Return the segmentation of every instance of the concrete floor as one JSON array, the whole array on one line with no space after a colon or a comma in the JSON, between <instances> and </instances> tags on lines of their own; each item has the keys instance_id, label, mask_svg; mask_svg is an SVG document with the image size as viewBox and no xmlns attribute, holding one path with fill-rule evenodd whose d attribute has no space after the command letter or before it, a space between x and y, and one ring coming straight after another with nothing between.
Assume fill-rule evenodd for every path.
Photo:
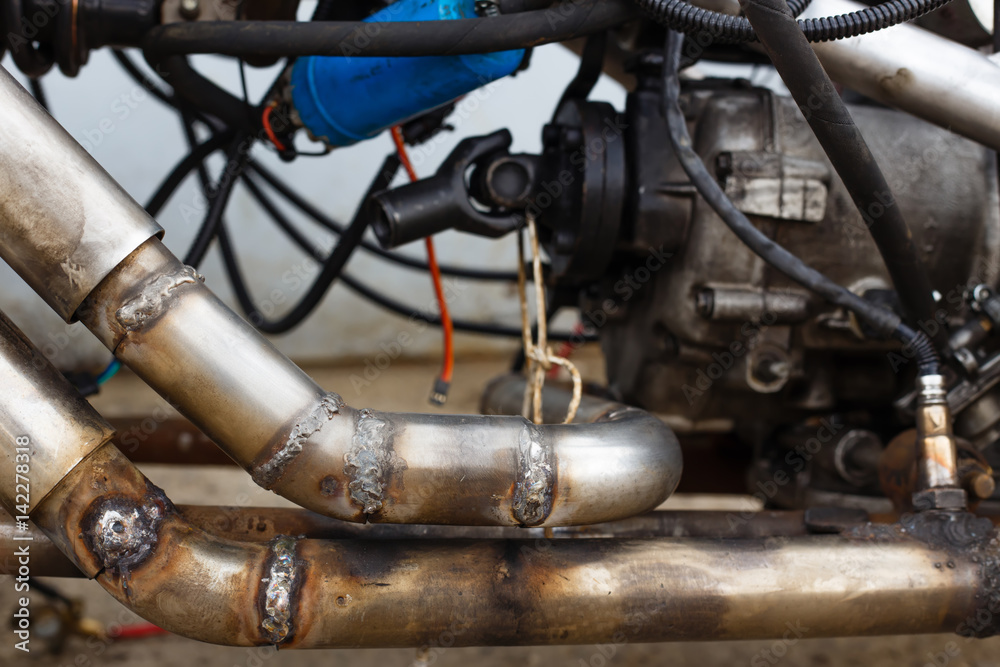
<instances>
[{"instance_id":1,"label":"concrete floor","mask_svg":"<svg viewBox=\"0 0 1000 667\"><path fill-rule=\"evenodd\" d=\"M553 667L657 666L722 666L843 667L855 665L869 667L1000 667L1000 639L972 642L952 635L843 639L803 639L793 643L760 641L556 647L435 649L419 663L413 650L358 650L279 653L270 648L247 649L212 646L173 636L112 642L72 637L62 655L47 655L36 638L30 656L12 648L16 638L5 628L0 634L0 666L91 667L106 665L153 665L165 667L254 667L350 665L354 667L405 667L409 665ZM365 363L353 366L308 369L320 384L343 395L354 406L409 411L429 411L426 398L437 369L431 364L395 364L364 381ZM177 503L286 506L286 501L253 485L240 469L203 468L195 472L178 466L146 465L143 471ZM139 416L152 414L156 406L165 405L134 376L122 372L92 401L104 415ZM85 615L109 626L139 622L92 581L53 579L45 581L70 596L84 600ZM506 360L463 361L458 367L447 412L476 412L479 391L485 380L504 371ZM0 576L0 613L7 616L15 606L14 581ZM687 497L670 501L677 507L718 507L719 498ZM600 360L592 353L578 357L586 377L600 377ZM41 604L41 597L34 597L32 605Z\"/></svg>"}]
</instances>

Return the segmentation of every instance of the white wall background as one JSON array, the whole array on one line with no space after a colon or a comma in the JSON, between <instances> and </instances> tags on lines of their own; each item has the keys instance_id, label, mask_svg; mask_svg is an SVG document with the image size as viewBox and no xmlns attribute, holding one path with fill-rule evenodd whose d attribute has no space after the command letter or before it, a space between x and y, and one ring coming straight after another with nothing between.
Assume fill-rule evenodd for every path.
<instances>
[{"instance_id":1,"label":"white wall background","mask_svg":"<svg viewBox=\"0 0 1000 667\"><path fill-rule=\"evenodd\" d=\"M53 115L138 202L144 203L176 162L187 152L178 117L126 76L107 51L97 51L75 79L67 79L55 70L42 79ZM556 44L535 49L530 69L463 100L450 121L457 130L411 152L418 174L430 175L461 138L509 127L514 137L513 152L540 151L540 131L577 66L577 57ZM437 357L441 343L438 329L415 325L359 298L338 283L306 322L289 334L273 338L278 347L298 361L324 362L371 357L404 329L414 337L403 355ZM277 316L308 289L289 284L290 271L319 270L270 222L242 186L237 186L226 216L247 281L258 302L283 300L272 316ZM254 157L280 174L311 202L342 222L347 220L391 145L386 134L368 142L336 151L322 158L303 158L286 165L264 146L254 148ZM0 305L59 366L101 368L110 356L81 325L64 326L6 265L0 265ZM423 310L436 311L430 279L425 273L399 268L359 250L346 269L384 293ZM453 317L519 325L517 301L514 287L448 278ZM448 231L435 238L441 263L514 270L516 246L514 237L491 241ZM166 229L165 244L176 254L183 256L201 220L203 204L194 178L189 178L157 220ZM237 61L201 55L194 61L199 70L234 93L240 93ZM520 343L468 335L457 337L457 352L464 355L513 349ZM201 267L209 286L235 307L215 246ZM336 239L289 207L284 208L321 247L331 249ZM623 109L625 93L620 86L605 77L591 95ZM257 100L278 71L247 69L251 99ZM415 243L402 251L423 258L423 244ZM8 55L2 64L24 83ZM300 136L301 150L317 147ZM564 315L559 324L566 326L574 320ZM302 12L307 15L313 8L304 2ZM38 187L58 187L40 182Z\"/></svg>"}]
</instances>

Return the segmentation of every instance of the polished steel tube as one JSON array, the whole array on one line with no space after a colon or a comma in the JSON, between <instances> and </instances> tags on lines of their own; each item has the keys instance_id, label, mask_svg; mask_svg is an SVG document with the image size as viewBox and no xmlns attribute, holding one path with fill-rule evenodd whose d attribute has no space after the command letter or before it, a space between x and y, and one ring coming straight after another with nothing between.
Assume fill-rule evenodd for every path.
<instances>
[{"instance_id":1,"label":"polished steel tube","mask_svg":"<svg viewBox=\"0 0 1000 667\"><path fill-rule=\"evenodd\" d=\"M100 166L4 69L0 67L0 106L3 110L3 121L0 125L0 214L0 254L64 320L72 321L80 304L99 282L135 248L152 236L162 234L162 230Z\"/></svg>"},{"instance_id":2,"label":"polished steel tube","mask_svg":"<svg viewBox=\"0 0 1000 667\"><path fill-rule=\"evenodd\" d=\"M351 521L434 524L550 526L610 521L652 510L669 496L678 483L682 464L679 443L666 425L644 411L611 405L604 412L584 412L591 423L535 426L520 417L401 414L352 409L335 394L324 391L206 288L193 270L184 266L153 238L112 271L86 301L80 318L117 356L254 476L255 482L315 512Z\"/></svg>"}]
</instances>

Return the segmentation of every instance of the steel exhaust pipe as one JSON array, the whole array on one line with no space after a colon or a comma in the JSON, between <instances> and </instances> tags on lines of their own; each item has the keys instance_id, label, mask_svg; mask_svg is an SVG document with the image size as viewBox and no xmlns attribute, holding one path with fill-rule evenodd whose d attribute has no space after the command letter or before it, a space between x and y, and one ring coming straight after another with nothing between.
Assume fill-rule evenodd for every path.
<instances>
[{"instance_id":1,"label":"steel exhaust pipe","mask_svg":"<svg viewBox=\"0 0 1000 667\"><path fill-rule=\"evenodd\" d=\"M107 427L93 409L48 363L36 370L37 351L4 319L0 328L0 363L6 375L26 379L0 384L0 474L0 503L10 512L21 514L14 470L20 448L29 449L28 478L45 480L29 517L76 566L137 614L172 632L201 641L241 646L270 645L291 648L423 646L448 634L453 645L521 645L782 637L791 632L810 637L955 631L982 637L996 632L1000 559L991 522L967 514L923 513L902 526L862 527L845 535L777 539L523 540L431 541L317 540L280 536L264 544L220 538L193 526L104 436ZM61 430L22 416L41 412L56 419ZM44 395L20 393L26 387L44 388Z\"/></svg>"},{"instance_id":2,"label":"steel exhaust pipe","mask_svg":"<svg viewBox=\"0 0 1000 667\"><path fill-rule=\"evenodd\" d=\"M352 409L336 394L326 392L206 288L194 270L181 264L158 240L159 228L4 70L0 75L0 100L7 120L0 134L0 154L7 178L0 183L0 253L65 319L79 318L112 352L251 473L256 483L316 512L351 521L435 524L546 526L607 522L652 510L670 495L679 481L682 463L679 445L672 431L653 416L635 409L619 409L588 424L536 426L519 417L401 414ZM80 196L101 204L77 211ZM73 268L93 256L86 269Z\"/></svg>"}]
</instances>

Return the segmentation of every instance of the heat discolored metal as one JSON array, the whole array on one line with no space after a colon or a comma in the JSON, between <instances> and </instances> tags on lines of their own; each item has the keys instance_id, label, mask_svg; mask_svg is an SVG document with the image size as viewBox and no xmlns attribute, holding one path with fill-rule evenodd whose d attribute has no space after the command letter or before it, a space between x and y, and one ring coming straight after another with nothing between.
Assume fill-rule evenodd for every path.
<instances>
[{"instance_id":1,"label":"heat discolored metal","mask_svg":"<svg viewBox=\"0 0 1000 667\"><path fill-rule=\"evenodd\" d=\"M88 404L6 316L0 312L0 425L0 477L11 487L9 496L0 495L0 504L12 514L25 515L35 508L63 476L113 435L111 427L89 408Z\"/></svg>"},{"instance_id":2,"label":"heat discolored metal","mask_svg":"<svg viewBox=\"0 0 1000 667\"><path fill-rule=\"evenodd\" d=\"M169 290L156 317L146 319L137 327L126 327L115 314L160 276L180 274L184 267L154 238L130 256L90 296L83 322L124 362L266 487L301 506L329 516L359 522L469 525L570 525L612 521L655 509L674 490L681 474L680 446L670 429L649 413L602 401L598 411L588 402L576 423L530 426L536 443L544 443L544 458L537 448L525 460L521 441L529 422L520 417L401 414L364 411L341 405L197 281Z\"/></svg>"}]
</instances>

